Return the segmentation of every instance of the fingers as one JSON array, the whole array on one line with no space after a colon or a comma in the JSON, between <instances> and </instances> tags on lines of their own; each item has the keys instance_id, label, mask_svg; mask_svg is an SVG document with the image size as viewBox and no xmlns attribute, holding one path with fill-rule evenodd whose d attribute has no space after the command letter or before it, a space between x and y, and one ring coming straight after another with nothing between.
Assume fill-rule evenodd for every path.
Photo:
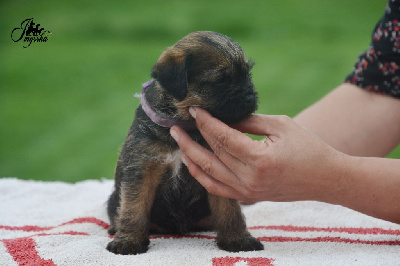
<instances>
[{"instance_id":1,"label":"fingers","mask_svg":"<svg viewBox=\"0 0 400 266\"><path fill-rule=\"evenodd\" d=\"M187 167L191 175L210 193L214 195L218 195L223 197L236 199L245 201L246 199L238 191L222 182L221 182L209 175L205 172L196 164L191 161L187 156L183 155L182 160Z\"/></svg>"},{"instance_id":2,"label":"fingers","mask_svg":"<svg viewBox=\"0 0 400 266\"><path fill-rule=\"evenodd\" d=\"M226 164L235 168L235 165L239 164L238 167L240 168L242 164L246 164L252 157L251 151L255 149L257 144L251 138L232 128L217 119L213 117L206 111L200 108L190 108L195 111L196 124L202 135L216 155ZM236 170L237 174L239 174Z\"/></svg>"},{"instance_id":3,"label":"fingers","mask_svg":"<svg viewBox=\"0 0 400 266\"><path fill-rule=\"evenodd\" d=\"M290 118L283 116L275 116L253 115L241 122L234 125L235 129L228 126L212 116L206 111L199 108L190 108L192 116L196 119L196 126L214 153L208 150L196 142L183 130L176 126L172 127L170 132L172 136L177 142L183 152L182 159L187 166L191 175L211 193L225 197L238 199L246 201L254 197L253 193L259 190L258 185L254 185L254 179L250 178L259 172L256 167L260 160L260 155L266 155L269 146L275 139L279 138L280 130L287 127ZM267 135L268 139L263 142L253 140L241 132L259 135ZM267 163L266 157L262 156L263 164Z\"/></svg>"},{"instance_id":4,"label":"fingers","mask_svg":"<svg viewBox=\"0 0 400 266\"><path fill-rule=\"evenodd\" d=\"M291 120L289 117L282 115L265 115L253 114L247 118L237 123L232 125L232 127L242 132L260 136L265 135L269 137L272 136L279 136L284 128L286 127L288 122Z\"/></svg>"},{"instance_id":5,"label":"fingers","mask_svg":"<svg viewBox=\"0 0 400 266\"><path fill-rule=\"evenodd\" d=\"M198 166L192 168L188 170L193 172L190 173L196 178L200 178L210 176L221 182L229 184L229 186L236 188L241 187L241 182L238 178L225 164L221 162L217 156L193 140L191 138L185 131L178 127L175 126L171 128L171 135L177 142L179 146L183 152L189 160ZM202 172L198 171L200 168Z\"/></svg>"}]
</instances>

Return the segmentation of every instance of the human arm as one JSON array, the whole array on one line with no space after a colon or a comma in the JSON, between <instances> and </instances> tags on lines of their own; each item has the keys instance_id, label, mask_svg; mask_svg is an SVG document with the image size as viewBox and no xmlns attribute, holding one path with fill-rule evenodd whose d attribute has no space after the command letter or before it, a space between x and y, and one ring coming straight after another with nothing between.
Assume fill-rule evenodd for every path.
<instances>
[{"instance_id":1,"label":"human arm","mask_svg":"<svg viewBox=\"0 0 400 266\"><path fill-rule=\"evenodd\" d=\"M395 98L369 92L349 83L344 83L323 98L300 113L293 119L299 124L305 127L317 135L324 141L332 147L349 155L382 157L387 155L392 150L400 143L400 100Z\"/></svg>"}]
</instances>

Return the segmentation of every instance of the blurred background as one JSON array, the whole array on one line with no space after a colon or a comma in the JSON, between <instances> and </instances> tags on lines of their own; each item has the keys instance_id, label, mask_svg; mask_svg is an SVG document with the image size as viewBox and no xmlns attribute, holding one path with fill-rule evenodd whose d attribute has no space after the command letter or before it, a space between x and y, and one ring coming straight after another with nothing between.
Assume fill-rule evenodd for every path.
<instances>
[{"instance_id":1,"label":"blurred background","mask_svg":"<svg viewBox=\"0 0 400 266\"><path fill-rule=\"evenodd\" d=\"M83 0L61 1L10 1L0 2L0 176L42 180L57 180L74 182L85 179L112 178L119 152L134 116L134 111L140 101L132 96L141 90L141 84L150 79L150 70L162 51L190 32L201 30L215 31L228 35L242 46L249 58L256 62L252 75L260 100L258 113L295 115L340 84L351 70L359 54L367 48L373 27L384 11L387 0L319 0L304 0L204 1L87 1ZM13 42L9 34L27 18L34 18L34 22L52 33L46 43L32 43L27 49L22 42ZM399 148L389 156L400 158Z\"/></svg>"}]
</instances>

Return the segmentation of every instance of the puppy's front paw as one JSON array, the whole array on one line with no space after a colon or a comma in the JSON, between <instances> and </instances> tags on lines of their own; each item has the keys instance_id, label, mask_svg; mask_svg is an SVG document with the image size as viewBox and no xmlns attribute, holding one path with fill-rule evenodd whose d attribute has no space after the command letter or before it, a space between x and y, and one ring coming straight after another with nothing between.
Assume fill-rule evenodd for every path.
<instances>
[{"instance_id":1,"label":"puppy's front paw","mask_svg":"<svg viewBox=\"0 0 400 266\"><path fill-rule=\"evenodd\" d=\"M111 235L115 235L116 233L116 229L115 228L111 226L108 230L108 234Z\"/></svg>"},{"instance_id":2,"label":"puppy's front paw","mask_svg":"<svg viewBox=\"0 0 400 266\"><path fill-rule=\"evenodd\" d=\"M217 240L217 244L219 248L230 252L251 251L259 250L263 250L264 248L263 244L257 239L250 235L246 235L244 238L240 238L236 240L231 241L223 240Z\"/></svg>"},{"instance_id":3,"label":"puppy's front paw","mask_svg":"<svg viewBox=\"0 0 400 266\"><path fill-rule=\"evenodd\" d=\"M107 250L113 253L117 254L126 255L130 255L130 254L134 255L142 253L144 253L148 250L149 240L147 239L144 241L140 243L136 243L129 241L116 238L107 245Z\"/></svg>"}]
</instances>

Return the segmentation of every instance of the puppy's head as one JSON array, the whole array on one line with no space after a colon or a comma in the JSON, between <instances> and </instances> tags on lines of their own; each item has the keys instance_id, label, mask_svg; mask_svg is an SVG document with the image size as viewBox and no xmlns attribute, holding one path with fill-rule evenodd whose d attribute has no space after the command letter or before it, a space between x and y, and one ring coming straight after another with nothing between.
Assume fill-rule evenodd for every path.
<instances>
[{"instance_id":1,"label":"puppy's head","mask_svg":"<svg viewBox=\"0 0 400 266\"><path fill-rule=\"evenodd\" d=\"M187 109L191 106L200 106L225 123L237 122L254 112L257 108L257 96L251 78L250 72L252 65L246 58L243 51L239 45L226 36L215 32L193 32L179 41L173 46L168 48L163 52L152 70L152 76L156 81L156 85L168 95L172 97L171 103L176 115L184 120L192 119Z\"/></svg>"}]
</instances>

